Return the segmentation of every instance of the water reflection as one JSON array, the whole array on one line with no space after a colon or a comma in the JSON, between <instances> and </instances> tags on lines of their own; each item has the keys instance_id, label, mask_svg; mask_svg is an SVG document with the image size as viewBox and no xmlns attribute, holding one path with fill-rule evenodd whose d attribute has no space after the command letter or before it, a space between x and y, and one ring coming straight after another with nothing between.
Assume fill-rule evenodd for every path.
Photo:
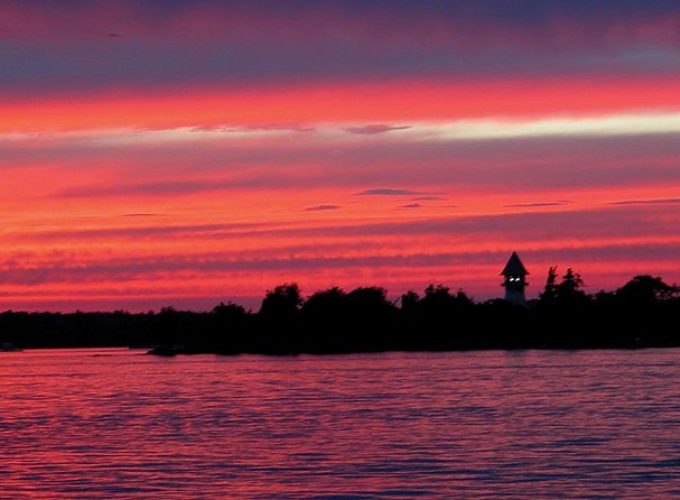
<instances>
[{"instance_id":1,"label":"water reflection","mask_svg":"<svg viewBox=\"0 0 680 500\"><path fill-rule=\"evenodd\" d=\"M0 493L13 497L129 498L161 495L165 498L263 498L353 495L357 497L494 497L523 496L556 497L640 496L665 498L680 495L680 362L680 350L431 353L279 358L194 356L163 359L125 350L0 352L0 440L4 456L0 464Z\"/></svg>"}]
</instances>

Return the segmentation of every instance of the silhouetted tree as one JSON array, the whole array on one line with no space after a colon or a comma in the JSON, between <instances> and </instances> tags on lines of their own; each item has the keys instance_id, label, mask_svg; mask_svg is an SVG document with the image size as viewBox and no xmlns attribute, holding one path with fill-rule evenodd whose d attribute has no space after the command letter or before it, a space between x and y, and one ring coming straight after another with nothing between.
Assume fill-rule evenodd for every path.
<instances>
[{"instance_id":1,"label":"silhouetted tree","mask_svg":"<svg viewBox=\"0 0 680 500\"><path fill-rule=\"evenodd\" d=\"M443 311L453 312L467 306L472 304L472 300L462 290L458 290L455 295L452 295L449 288L441 284L437 285L430 284L425 290L424 296L421 302L425 310L432 312L436 311L445 312Z\"/></svg>"},{"instance_id":2,"label":"silhouetted tree","mask_svg":"<svg viewBox=\"0 0 680 500\"><path fill-rule=\"evenodd\" d=\"M348 293L337 287L317 292L304 301L296 284L283 284L267 292L259 313L254 315L235 303L220 303L210 312L180 311L168 306L157 313L130 314L123 311L108 313L32 313L8 311L0 314L0 342L26 347L155 346L158 354L213 352L225 354L247 352L273 354L387 351L392 350L440 350L498 348L552 348L680 346L680 333L674 326L680 317L680 291L657 277L638 274L615 292L600 292L591 298L583 290L583 281L578 273L569 268L558 284L556 268L551 267L542 297L521 308L501 299L476 304L461 290L453 294L445 285L429 285L422 296L412 290L402 295L400 310L389 300L385 289L378 287L360 287Z\"/></svg>"},{"instance_id":3,"label":"silhouetted tree","mask_svg":"<svg viewBox=\"0 0 680 500\"><path fill-rule=\"evenodd\" d=\"M552 303L555 301L557 293L557 283L556 283L558 275L557 272L557 266L551 266L549 269L548 274L543 292L539 296L540 300L544 303Z\"/></svg>"},{"instance_id":4,"label":"silhouetted tree","mask_svg":"<svg viewBox=\"0 0 680 500\"><path fill-rule=\"evenodd\" d=\"M362 313L381 312L394 309L394 305L387 299L387 291L381 287L360 287L351 291L346 298L349 309L353 312Z\"/></svg>"},{"instance_id":5,"label":"silhouetted tree","mask_svg":"<svg viewBox=\"0 0 680 500\"><path fill-rule=\"evenodd\" d=\"M302 311L307 327L312 329L337 330L344 327L344 324L348 319L344 313L346 307L345 300L347 294L337 286L326 290L316 292L305 301L302 307Z\"/></svg>"},{"instance_id":6,"label":"silhouetted tree","mask_svg":"<svg viewBox=\"0 0 680 500\"><path fill-rule=\"evenodd\" d=\"M468 308L474 305L473 299L462 289L458 289L455 296L455 304L459 307L463 307Z\"/></svg>"},{"instance_id":7,"label":"silhouetted tree","mask_svg":"<svg viewBox=\"0 0 680 500\"><path fill-rule=\"evenodd\" d=\"M163 307L160 312L156 317L159 328L163 335L164 339L164 344L169 345L179 344L182 340L184 331L182 318L180 312L171 306Z\"/></svg>"},{"instance_id":8,"label":"silhouetted tree","mask_svg":"<svg viewBox=\"0 0 680 500\"><path fill-rule=\"evenodd\" d=\"M360 287L349 292L345 298L346 308L345 313L353 319L352 324L357 334L365 335L367 339L371 339L374 348L376 343L383 341L378 338L388 333L393 327L394 314L396 313L396 307L387 298L387 292L384 288L378 287Z\"/></svg>"},{"instance_id":9,"label":"silhouetted tree","mask_svg":"<svg viewBox=\"0 0 680 500\"><path fill-rule=\"evenodd\" d=\"M629 303L636 303L642 305L649 305L656 302L672 299L678 293L676 288L667 284L659 277L653 277L649 275L637 275L616 292L617 297Z\"/></svg>"},{"instance_id":10,"label":"silhouetted tree","mask_svg":"<svg viewBox=\"0 0 680 500\"><path fill-rule=\"evenodd\" d=\"M253 343L255 351L276 354L284 354L300 352L303 335L300 328L300 307L303 302L299 287L294 283L285 283L267 292L257 317L258 327Z\"/></svg>"},{"instance_id":11,"label":"silhouetted tree","mask_svg":"<svg viewBox=\"0 0 680 500\"><path fill-rule=\"evenodd\" d=\"M224 303L222 302L213 308L212 313L216 316L229 319L234 318L243 318L246 314L245 308L243 306L236 304L232 302Z\"/></svg>"},{"instance_id":12,"label":"silhouetted tree","mask_svg":"<svg viewBox=\"0 0 680 500\"><path fill-rule=\"evenodd\" d=\"M570 305L583 304L588 301L588 297L582 289L583 281L579 273L576 273L572 268L568 268L560 283L555 288L555 298L558 303L562 305Z\"/></svg>"},{"instance_id":13,"label":"silhouetted tree","mask_svg":"<svg viewBox=\"0 0 680 500\"><path fill-rule=\"evenodd\" d=\"M250 349L250 345L248 341L246 333L250 316L248 312L240 305L230 302L226 304L223 302L213 308L211 312L212 327L211 336L207 343L212 344L217 351L221 353L235 353Z\"/></svg>"},{"instance_id":14,"label":"silhouetted tree","mask_svg":"<svg viewBox=\"0 0 680 500\"><path fill-rule=\"evenodd\" d=\"M342 301L346 294L340 287L333 287L329 289L316 292L305 301L302 310L309 314L319 315L326 314L334 309L340 308Z\"/></svg>"},{"instance_id":15,"label":"silhouetted tree","mask_svg":"<svg viewBox=\"0 0 680 500\"><path fill-rule=\"evenodd\" d=\"M243 306L230 302L226 303L228 304L221 303L213 308L211 314L217 326L218 333L222 333L228 331L231 333L242 330L247 322L249 314Z\"/></svg>"},{"instance_id":16,"label":"silhouetted tree","mask_svg":"<svg viewBox=\"0 0 680 500\"><path fill-rule=\"evenodd\" d=\"M267 292L265 297L262 302L259 314L264 317L269 318L273 318L284 319L294 317L302 304L302 297L298 285L294 283L288 283L278 286Z\"/></svg>"},{"instance_id":17,"label":"silhouetted tree","mask_svg":"<svg viewBox=\"0 0 680 500\"><path fill-rule=\"evenodd\" d=\"M411 314L415 312L421 299L418 293L412 290L410 290L403 294L400 298L401 306L401 310L406 313Z\"/></svg>"},{"instance_id":18,"label":"silhouetted tree","mask_svg":"<svg viewBox=\"0 0 680 500\"><path fill-rule=\"evenodd\" d=\"M441 315L452 308L452 298L449 288L441 284L437 285L429 284L424 291L424 295L421 301L421 306L424 314L434 314Z\"/></svg>"}]
</instances>

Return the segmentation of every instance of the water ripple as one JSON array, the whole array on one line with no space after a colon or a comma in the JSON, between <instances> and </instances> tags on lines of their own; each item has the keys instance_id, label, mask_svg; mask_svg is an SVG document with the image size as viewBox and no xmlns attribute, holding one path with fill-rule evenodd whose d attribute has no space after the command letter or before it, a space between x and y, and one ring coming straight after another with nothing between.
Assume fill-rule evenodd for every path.
<instances>
[{"instance_id":1,"label":"water ripple","mask_svg":"<svg viewBox=\"0 0 680 500\"><path fill-rule=\"evenodd\" d=\"M627 351L556 351L441 353L404 353L292 358L194 356L165 360L126 350L27 351L22 353L0 353L0 443L4 455L0 465L0 498L318 498L520 498L531 496L546 498L670 498L680 496L680 349Z\"/></svg>"}]
</instances>

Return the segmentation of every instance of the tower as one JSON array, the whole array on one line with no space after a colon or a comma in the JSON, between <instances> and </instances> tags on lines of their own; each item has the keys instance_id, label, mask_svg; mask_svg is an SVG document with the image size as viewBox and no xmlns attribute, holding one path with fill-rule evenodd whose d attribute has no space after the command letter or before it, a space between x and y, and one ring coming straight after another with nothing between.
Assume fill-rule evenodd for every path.
<instances>
[{"instance_id":1,"label":"tower","mask_svg":"<svg viewBox=\"0 0 680 500\"><path fill-rule=\"evenodd\" d=\"M506 289L505 296L505 300L513 304L522 305L526 303L525 292L525 288L528 284L525 276L529 274L516 252L513 252L505 267L501 273L504 277L504 281L502 285Z\"/></svg>"}]
</instances>

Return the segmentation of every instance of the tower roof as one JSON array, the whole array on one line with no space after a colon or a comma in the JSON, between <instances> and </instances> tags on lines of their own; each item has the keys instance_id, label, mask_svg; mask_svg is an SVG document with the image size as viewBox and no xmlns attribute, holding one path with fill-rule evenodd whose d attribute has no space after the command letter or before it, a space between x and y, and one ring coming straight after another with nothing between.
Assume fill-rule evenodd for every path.
<instances>
[{"instance_id":1,"label":"tower roof","mask_svg":"<svg viewBox=\"0 0 680 500\"><path fill-rule=\"evenodd\" d=\"M508 276L525 275L529 274L516 252L513 252L502 272L500 274L504 276Z\"/></svg>"}]
</instances>

